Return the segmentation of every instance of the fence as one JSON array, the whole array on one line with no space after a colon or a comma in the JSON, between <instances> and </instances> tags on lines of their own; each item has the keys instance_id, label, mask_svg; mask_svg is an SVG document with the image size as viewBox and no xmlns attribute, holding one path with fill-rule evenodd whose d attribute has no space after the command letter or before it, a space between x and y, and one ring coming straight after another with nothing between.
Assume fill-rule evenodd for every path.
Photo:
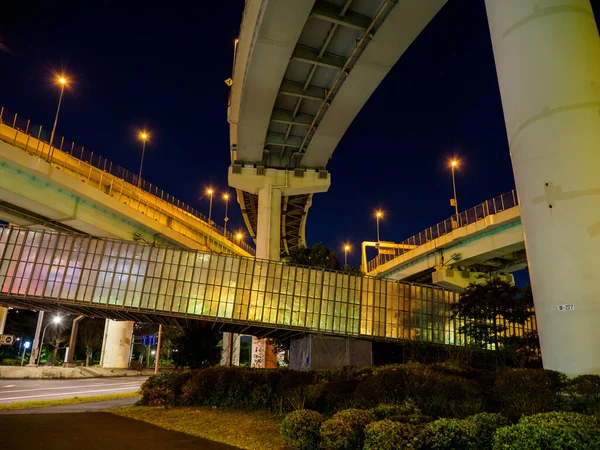
<instances>
[{"instance_id":1,"label":"fence","mask_svg":"<svg viewBox=\"0 0 600 450\"><path fill-rule=\"evenodd\" d=\"M0 132L0 139L9 143L53 164L66 168L80 177L84 177L84 181L104 191L108 188L111 192L114 187L114 182L107 187L107 176L111 175L125 182L117 186L120 190L119 195L125 190L129 196L136 199L137 203L129 203L130 206L147 211L150 206L165 210L162 203L168 203L192 220L197 220L215 232L222 235L233 244L254 256L254 248L237 238L236 234L214 223L209 225L208 218L194 208L188 205L144 179L140 179L137 175L113 163L95 152L56 135L52 146L49 142L50 130L8 111L4 107L0 107L0 123L8 126L14 130L14 136L6 136Z\"/></svg>"},{"instance_id":2,"label":"fence","mask_svg":"<svg viewBox=\"0 0 600 450\"><path fill-rule=\"evenodd\" d=\"M459 213L458 218L454 215L447 219L399 243L412 247L408 248L386 249L386 254L380 253L377 257L367 262L367 272L371 272L379 266L388 262L412 250L417 247L449 233L458 228L469 225L484 219L490 215L518 206L518 199L515 189L492 199L487 200L480 204L463 212Z\"/></svg>"}]
</instances>

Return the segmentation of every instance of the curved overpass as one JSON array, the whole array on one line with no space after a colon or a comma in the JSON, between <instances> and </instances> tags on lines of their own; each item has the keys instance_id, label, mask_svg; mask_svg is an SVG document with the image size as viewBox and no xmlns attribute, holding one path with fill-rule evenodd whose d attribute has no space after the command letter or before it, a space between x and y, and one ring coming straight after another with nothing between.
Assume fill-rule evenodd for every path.
<instances>
[{"instance_id":1,"label":"curved overpass","mask_svg":"<svg viewBox=\"0 0 600 450\"><path fill-rule=\"evenodd\" d=\"M314 194L328 190L330 179L326 166L345 131L376 88L396 62L444 4L446 0L387 0L376 2L357 0L334 1L310 0L283 1L247 0L235 53L233 78L228 112L232 165L229 178L230 185L236 188L248 230L257 241L257 251L263 257L276 258L305 243L304 231L307 212ZM267 174L268 169L286 172L286 177L304 178L303 190L293 193L281 192L281 201L271 201L272 187L279 188ZM274 225L260 227L259 189L248 190L247 177L264 177L265 192L270 198L267 216L278 216ZM260 234L261 227L267 241L281 241L279 245L268 245L262 250Z\"/></svg>"}]
</instances>

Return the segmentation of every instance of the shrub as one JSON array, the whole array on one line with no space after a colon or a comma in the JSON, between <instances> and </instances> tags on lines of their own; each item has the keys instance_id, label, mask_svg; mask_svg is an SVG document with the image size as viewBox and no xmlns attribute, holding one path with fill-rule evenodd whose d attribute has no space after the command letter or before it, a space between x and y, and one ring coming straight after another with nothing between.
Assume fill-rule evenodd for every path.
<instances>
[{"instance_id":1,"label":"shrub","mask_svg":"<svg viewBox=\"0 0 600 450\"><path fill-rule=\"evenodd\" d=\"M587 413L600 413L600 375L582 375L572 379L567 382L566 391L569 397L574 410Z\"/></svg>"},{"instance_id":2,"label":"shrub","mask_svg":"<svg viewBox=\"0 0 600 450\"><path fill-rule=\"evenodd\" d=\"M492 449L497 450L509 449L526 450L560 450L564 449L577 450L590 450L600 448L600 421L597 417L565 412L553 412L524 417L516 425L499 428L494 435Z\"/></svg>"},{"instance_id":3,"label":"shrub","mask_svg":"<svg viewBox=\"0 0 600 450\"><path fill-rule=\"evenodd\" d=\"M430 420L428 417L423 415L421 411L412 400L407 400L398 405L383 404L369 410L373 416L375 420L380 421L387 419L396 422L408 423L416 425L424 423Z\"/></svg>"},{"instance_id":4,"label":"shrub","mask_svg":"<svg viewBox=\"0 0 600 450\"><path fill-rule=\"evenodd\" d=\"M558 407L561 401L561 395L564 390L566 379L565 375L556 371L540 369L510 369L499 373L493 388L493 396L498 410L511 420L517 420L523 415L530 415L550 411Z\"/></svg>"},{"instance_id":5,"label":"shrub","mask_svg":"<svg viewBox=\"0 0 600 450\"><path fill-rule=\"evenodd\" d=\"M286 406L291 407L291 410L304 409L306 403L310 392L309 387L314 380L314 373L309 371L289 371L281 377L277 387L277 393L283 401Z\"/></svg>"},{"instance_id":6,"label":"shrub","mask_svg":"<svg viewBox=\"0 0 600 450\"><path fill-rule=\"evenodd\" d=\"M364 450L386 450L409 449L415 448L418 431L417 426L404 423L399 423L386 419L380 421L374 422L366 426L364 433L365 433Z\"/></svg>"},{"instance_id":7,"label":"shrub","mask_svg":"<svg viewBox=\"0 0 600 450\"><path fill-rule=\"evenodd\" d=\"M320 429L324 419L322 415L316 411L306 410L297 410L288 414L283 421L280 429L283 441L287 444L292 446L300 450L315 450L319 448L320 433Z\"/></svg>"},{"instance_id":8,"label":"shrub","mask_svg":"<svg viewBox=\"0 0 600 450\"><path fill-rule=\"evenodd\" d=\"M354 400L353 402L356 407L369 408L377 406L379 404L393 404L401 402L407 398L405 386L406 384L406 372L404 368L400 366L387 366L376 370L371 376L366 376L357 387L354 393Z\"/></svg>"},{"instance_id":9,"label":"shrub","mask_svg":"<svg viewBox=\"0 0 600 450\"><path fill-rule=\"evenodd\" d=\"M168 372L149 377L141 386L141 400L137 403L141 405L154 406L167 405L172 403L174 398L174 387L175 381L179 374L178 372Z\"/></svg>"},{"instance_id":10,"label":"shrub","mask_svg":"<svg viewBox=\"0 0 600 450\"><path fill-rule=\"evenodd\" d=\"M477 434L477 426L472 422L467 420L453 419L439 419L424 426L419 437L420 448L431 450L479 450Z\"/></svg>"},{"instance_id":11,"label":"shrub","mask_svg":"<svg viewBox=\"0 0 600 450\"><path fill-rule=\"evenodd\" d=\"M478 442L478 448L486 449L491 448L493 437L497 429L511 424L508 419L500 414L490 413L480 413L466 418L465 420L474 424L476 428L476 434Z\"/></svg>"},{"instance_id":12,"label":"shrub","mask_svg":"<svg viewBox=\"0 0 600 450\"><path fill-rule=\"evenodd\" d=\"M330 419L324 422L321 428L321 445L324 450L352 450L362 448L364 440L364 428L370 423L374 421L374 415L368 411L356 409L347 409L337 413Z\"/></svg>"}]
</instances>

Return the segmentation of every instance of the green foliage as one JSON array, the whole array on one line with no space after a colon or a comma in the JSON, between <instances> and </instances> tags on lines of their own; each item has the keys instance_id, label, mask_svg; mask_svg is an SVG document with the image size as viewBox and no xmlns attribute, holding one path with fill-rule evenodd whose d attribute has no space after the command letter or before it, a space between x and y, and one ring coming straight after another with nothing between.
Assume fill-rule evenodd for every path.
<instances>
[{"instance_id":1,"label":"green foliage","mask_svg":"<svg viewBox=\"0 0 600 450\"><path fill-rule=\"evenodd\" d=\"M594 450L600 448L600 420L595 416L588 416L576 413L562 412L551 412L522 418L518 424L497 429L493 442L492 450L561 450L565 449L574 450Z\"/></svg>"},{"instance_id":2,"label":"green foliage","mask_svg":"<svg viewBox=\"0 0 600 450\"><path fill-rule=\"evenodd\" d=\"M497 374L493 390L493 396L498 410L511 420L517 420L523 415L530 415L550 411L559 407L566 382L566 376L559 372L541 369L505 369Z\"/></svg>"},{"instance_id":3,"label":"green foliage","mask_svg":"<svg viewBox=\"0 0 600 450\"><path fill-rule=\"evenodd\" d=\"M296 410L285 417L281 426L281 433L283 442L300 450L316 450L319 448L320 436L320 429L324 419L322 415L316 411L306 410Z\"/></svg>"},{"instance_id":4,"label":"green foliage","mask_svg":"<svg viewBox=\"0 0 600 450\"><path fill-rule=\"evenodd\" d=\"M566 391L569 397L571 405L575 411L587 413L600 413L600 375L582 375L572 379L567 382Z\"/></svg>"},{"instance_id":5,"label":"green foliage","mask_svg":"<svg viewBox=\"0 0 600 450\"><path fill-rule=\"evenodd\" d=\"M429 450L479 450L478 444L477 429L476 424L468 420L452 419L439 419L424 426L420 434L419 441L422 448Z\"/></svg>"},{"instance_id":6,"label":"green foliage","mask_svg":"<svg viewBox=\"0 0 600 450\"><path fill-rule=\"evenodd\" d=\"M199 327L190 327L184 329L183 333L173 338L173 348L178 348L177 352L173 353L173 361L177 367L187 367L194 369L214 366L220 361L221 355L221 350L219 346L220 341L220 337L218 332L209 328Z\"/></svg>"},{"instance_id":7,"label":"green foliage","mask_svg":"<svg viewBox=\"0 0 600 450\"><path fill-rule=\"evenodd\" d=\"M332 270L340 270L341 266L334 251L325 246L321 243L316 243L311 248L303 247L299 247L291 252L289 256L284 261L290 264L299 265Z\"/></svg>"},{"instance_id":8,"label":"green foliage","mask_svg":"<svg viewBox=\"0 0 600 450\"><path fill-rule=\"evenodd\" d=\"M176 380L180 374L176 372L167 372L149 377L141 386L141 399L137 404L147 406L155 406L168 405L172 403L174 399L174 388Z\"/></svg>"},{"instance_id":9,"label":"green foliage","mask_svg":"<svg viewBox=\"0 0 600 450\"><path fill-rule=\"evenodd\" d=\"M509 420L501 414L493 413L480 413L475 415L467 417L465 420L473 423L476 427L476 433L478 444L477 443L478 448L486 449L491 448L493 437L497 429L510 425Z\"/></svg>"},{"instance_id":10,"label":"green foliage","mask_svg":"<svg viewBox=\"0 0 600 450\"><path fill-rule=\"evenodd\" d=\"M364 450L386 450L409 449L418 448L417 445L418 428L414 425L396 422L386 419L368 424L365 429L365 435Z\"/></svg>"},{"instance_id":11,"label":"green foliage","mask_svg":"<svg viewBox=\"0 0 600 450\"><path fill-rule=\"evenodd\" d=\"M397 405L383 404L377 406L369 410L376 420L381 421L386 419L396 422L408 423L415 425L421 424L430 421L428 417L423 415L421 411L412 400L407 400L402 403Z\"/></svg>"},{"instance_id":12,"label":"green foliage","mask_svg":"<svg viewBox=\"0 0 600 450\"><path fill-rule=\"evenodd\" d=\"M375 420L373 414L368 411L357 409L347 409L337 413L330 419L324 422L321 428L321 445L324 450L350 450L362 448L364 440L364 429L367 425Z\"/></svg>"}]
</instances>

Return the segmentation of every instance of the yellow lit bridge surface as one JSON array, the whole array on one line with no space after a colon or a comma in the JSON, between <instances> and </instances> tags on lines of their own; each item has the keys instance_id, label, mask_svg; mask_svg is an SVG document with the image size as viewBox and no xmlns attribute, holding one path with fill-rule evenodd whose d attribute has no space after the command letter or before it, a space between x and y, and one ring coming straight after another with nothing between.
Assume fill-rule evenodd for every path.
<instances>
[{"instance_id":1,"label":"yellow lit bridge surface","mask_svg":"<svg viewBox=\"0 0 600 450\"><path fill-rule=\"evenodd\" d=\"M97 238L88 236L3 226L0 231L0 302L4 304L123 319L175 323L180 319L194 319L223 324L227 330L253 330L257 335L288 330L384 340L412 340L442 344L462 344L462 337L456 333L459 322L449 318L449 305L457 300L457 293L440 288L304 267L298 267L277 262L146 245L132 242Z\"/></svg>"}]
</instances>

